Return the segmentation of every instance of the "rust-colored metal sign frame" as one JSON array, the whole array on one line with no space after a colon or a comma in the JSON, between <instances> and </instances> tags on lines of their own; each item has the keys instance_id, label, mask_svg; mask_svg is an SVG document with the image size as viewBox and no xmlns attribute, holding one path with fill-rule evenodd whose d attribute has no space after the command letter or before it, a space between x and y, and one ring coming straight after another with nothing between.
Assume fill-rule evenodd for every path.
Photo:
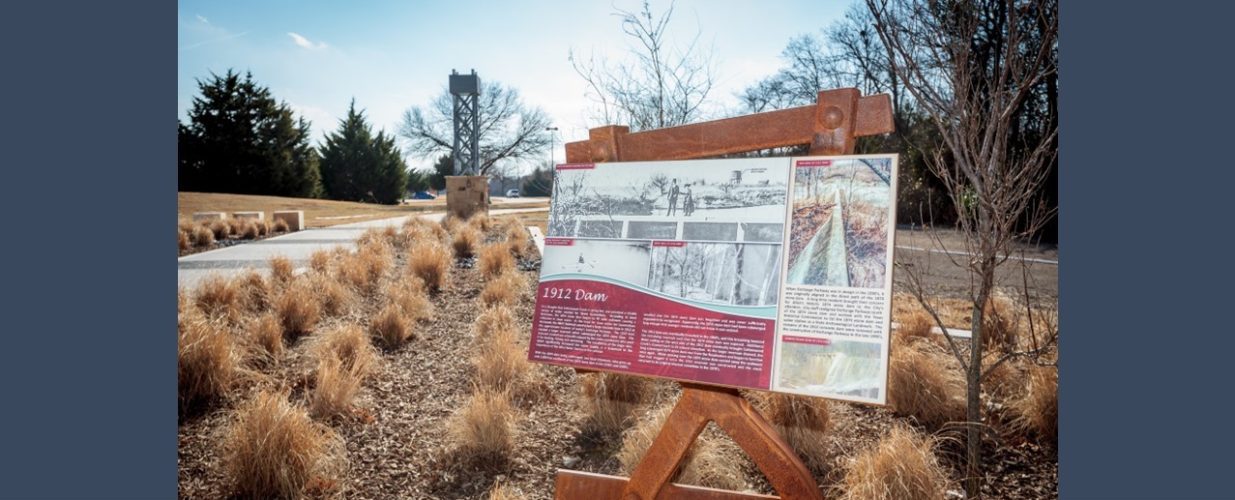
<instances>
[{"instance_id":1,"label":"rust-colored metal sign frame","mask_svg":"<svg viewBox=\"0 0 1235 500\"><path fill-rule=\"evenodd\" d=\"M775 497L679 485L670 482L699 433L713 421L747 453L782 498L823 500L817 485L795 452L735 389L683 383L683 393L647 452L628 478L559 469L555 485L555 498L566 500L627 500L684 499L714 500L771 499ZM854 88L819 91L817 104L721 120L634 133L624 126L606 126L589 130L589 140L566 143L567 163L692 159L773 148L809 144L809 155L853 154L856 137L894 131L890 98L885 94L864 97Z\"/></svg>"}]
</instances>

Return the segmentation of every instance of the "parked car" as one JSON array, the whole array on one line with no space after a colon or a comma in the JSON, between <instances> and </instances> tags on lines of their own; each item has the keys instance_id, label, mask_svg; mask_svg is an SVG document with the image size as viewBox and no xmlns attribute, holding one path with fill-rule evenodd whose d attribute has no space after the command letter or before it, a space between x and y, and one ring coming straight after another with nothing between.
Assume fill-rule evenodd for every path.
<instances>
[{"instance_id":1,"label":"parked car","mask_svg":"<svg viewBox=\"0 0 1235 500\"><path fill-rule=\"evenodd\" d=\"M508 198L515 198L520 197L520 194L518 189L511 189L506 192L505 196Z\"/></svg>"},{"instance_id":2,"label":"parked car","mask_svg":"<svg viewBox=\"0 0 1235 500\"><path fill-rule=\"evenodd\" d=\"M436 199L436 196L428 192L423 191L419 191L414 193L412 197L414 199L429 200Z\"/></svg>"}]
</instances>

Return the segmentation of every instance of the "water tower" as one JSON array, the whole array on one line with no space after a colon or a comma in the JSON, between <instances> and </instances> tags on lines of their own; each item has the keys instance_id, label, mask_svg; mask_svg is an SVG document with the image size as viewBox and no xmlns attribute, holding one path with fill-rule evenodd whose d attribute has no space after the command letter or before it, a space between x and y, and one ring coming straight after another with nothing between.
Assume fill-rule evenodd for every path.
<instances>
[{"instance_id":1,"label":"water tower","mask_svg":"<svg viewBox=\"0 0 1235 500\"><path fill-rule=\"evenodd\" d=\"M453 121L454 129L453 152L453 175L446 178L448 212L458 217L467 218L477 212L487 213L489 201L487 177L479 175L479 98L481 90L480 81L474 69L470 74L462 75L452 70L449 80L449 90L453 97Z\"/></svg>"}]
</instances>

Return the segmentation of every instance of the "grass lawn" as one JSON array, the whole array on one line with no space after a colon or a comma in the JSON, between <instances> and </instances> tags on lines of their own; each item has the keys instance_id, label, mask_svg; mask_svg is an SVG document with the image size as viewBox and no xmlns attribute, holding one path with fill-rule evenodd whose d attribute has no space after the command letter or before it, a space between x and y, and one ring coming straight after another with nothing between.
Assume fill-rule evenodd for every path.
<instances>
[{"instance_id":1,"label":"grass lawn","mask_svg":"<svg viewBox=\"0 0 1235 500\"><path fill-rule=\"evenodd\" d=\"M409 200L405 205L382 205L365 203L270 196L214 193L178 192L178 217L190 219L195 212L264 211L268 219L273 211L290 210L304 210L305 222L307 228L321 227L393 217L420 212L445 210L446 202L444 196L434 200ZM520 199L493 198L492 208L531 208L548 206L548 198Z\"/></svg>"}]
</instances>

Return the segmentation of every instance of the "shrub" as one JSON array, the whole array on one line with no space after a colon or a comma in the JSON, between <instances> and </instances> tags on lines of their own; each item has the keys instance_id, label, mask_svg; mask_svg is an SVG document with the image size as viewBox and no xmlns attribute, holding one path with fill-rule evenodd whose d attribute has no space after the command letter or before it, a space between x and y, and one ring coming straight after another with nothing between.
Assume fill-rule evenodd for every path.
<instances>
[{"instance_id":1,"label":"shrub","mask_svg":"<svg viewBox=\"0 0 1235 500\"><path fill-rule=\"evenodd\" d=\"M286 392L263 392L239 409L227 430L223 448L222 464L230 483L232 495L247 498L299 498L303 489L309 480L326 472L330 463L330 451L337 438L328 428L313 421L305 410L288 402Z\"/></svg>"},{"instance_id":2,"label":"shrub","mask_svg":"<svg viewBox=\"0 0 1235 500\"><path fill-rule=\"evenodd\" d=\"M473 256L478 245L482 240L482 235L473 227L469 225L462 226L454 232L454 236L452 240L452 245L454 252L455 258L467 258Z\"/></svg>"},{"instance_id":3,"label":"shrub","mask_svg":"<svg viewBox=\"0 0 1235 500\"><path fill-rule=\"evenodd\" d=\"M257 348L258 357L264 362L277 362L281 357L284 351L282 326L277 316L272 312L267 312L252 321L249 326L251 343Z\"/></svg>"},{"instance_id":4,"label":"shrub","mask_svg":"<svg viewBox=\"0 0 1235 500\"><path fill-rule=\"evenodd\" d=\"M505 245L498 243L493 243L483 247L480 252L478 263L478 270L484 279L489 280L497 277L514 268L514 259L509 248Z\"/></svg>"},{"instance_id":5,"label":"shrub","mask_svg":"<svg viewBox=\"0 0 1235 500\"><path fill-rule=\"evenodd\" d=\"M214 233L207 227L199 225L194 228L190 235L193 245L197 247L207 247L213 245L215 241Z\"/></svg>"},{"instance_id":6,"label":"shrub","mask_svg":"<svg viewBox=\"0 0 1235 500\"><path fill-rule=\"evenodd\" d=\"M390 303L382 309L373 320L370 327L373 334L381 339L386 349L391 350L396 349L412 337L413 333L409 323L398 306Z\"/></svg>"},{"instance_id":7,"label":"shrub","mask_svg":"<svg viewBox=\"0 0 1235 500\"><path fill-rule=\"evenodd\" d=\"M919 435L909 428L897 425L873 447L859 453L849 464L841 485L844 500L938 500L946 497L948 482L947 474L933 454L934 441L930 438Z\"/></svg>"},{"instance_id":8,"label":"shrub","mask_svg":"<svg viewBox=\"0 0 1235 500\"><path fill-rule=\"evenodd\" d=\"M277 255L270 258L269 263L271 271L271 276L274 283L281 286L290 282L294 276L294 266L290 259L280 255Z\"/></svg>"},{"instance_id":9,"label":"shrub","mask_svg":"<svg viewBox=\"0 0 1235 500\"><path fill-rule=\"evenodd\" d=\"M474 340L479 343L486 342L498 331L516 328L516 324L512 313L509 308L503 305L497 305L497 306L485 309L476 319L473 324L474 336Z\"/></svg>"},{"instance_id":10,"label":"shrub","mask_svg":"<svg viewBox=\"0 0 1235 500\"><path fill-rule=\"evenodd\" d=\"M239 318L241 312L240 307L240 295L235 282L212 273L197 286L195 301L201 311L212 317L225 317L229 319Z\"/></svg>"},{"instance_id":11,"label":"shrub","mask_svg":"<svg viewBox=\"0 0 1235 500\"><path fill-rule=\"evenodd\" d=\"M785 440L812 470L823 471L828 460L826 433L830 424L827 401L823 399L780 393L763 393L759 401L760 410L767 419Z\"/></svg>"},{"instance_id":12,"label":"shrub","mask_svg":"<svg viewBox=\"0 0 1235 500\"><path fill-rule=\"evenodd\" d=\"M948 422L963 420L965 409L958 377L930 355L919 351L910 344L902 344L892 351L889 366L889 378L888 401L900 415L913 417L923 425L933 428L937 428Z\"/></svg>"},{"instance_id":13,"label":"shrub","mask_svg":"<svg viewBox=\"0 0 1235 500\"><path fill-rule=\"evenodd\" d=\"M1058 401L1058 375L1057 368L1050 366L1029 365L1025 392L1023 396L1013 401L1010 406L1015 416L1012 423L1014 427L1029 434L1035 435L1052 445L1056 444L1057 437Z\"/></svg>"},{"instance_id":14,"label":"shrub","mask_svg":"<svg viewBox=\"0 0 1235 500\"><path fill-rule=\"evenodd\" d=\"M316 324L320 318L320 307L307 281L294 282L280 295L275 304L276 309L285 337L294 338L309 333Z\"/></svg>"},{"instance_id":15,"label":"shrub","mask_svg":"<svg viewBox=\"0 0 1235 500\"><path fill-rule=\"evenodd\" d=\"M506 394L477 388L469 400L453 417L449 426L449 434L455 444L456 451L460 457L470 461L493 460L505 460L513 449L514 441L514 412Z\"/></svg>"},{"instance_id":16,"label":"shrub","mask_svg":"<svg viewBox=\"0 0 1235 500\"><path fill-rule=\"evenodd\" d=\"M276 219L272 226L273 231L280 232L286 232L290 231L290 226L285 220L281 219Z\"/></svg>"},{"instance_id":17,"label":"shrub","mask_svg":"<svg viewBox=\"0 0 1235 500\"><path fill-rule=\"evenodd\" d=\"M273 226L270 221L264 219L258 222L259 234L262 236L268 236L272 234L273 230Z\"/></svg>"},{"instance_id":18,"label":"shrub","mask_svg":"<svg viewBox=\"0 0 1235 500\"><path fill-rule=\"evenodd\" d=\"M209 222L207 226L212 233L215 240L223 240L230 236L233 232L231 227L228 222L220 220L215 220L210 222Z\"/></svg>"},{"instance_id":19,"label":"shrub","mask_svg":"<svg viewBox=\"0 0 1235 500\"><path fill-rule=\"evenodd\" d=\"M524 280L518 273L510 272L488 282L483 289L480 295L480 300L485 307L492 307L497 305L516 306L524 287Z\"/></svg>"},{"instance_id":20,"label":"shrub","mask_svg":"<svg viewBox=\"0 0 1235 500\"><path fill-rule=\"evenodd\" d=\"M635 410L647 399L651 386L649 381L641 377L600 372L581 375L581 389L583 401L582 405L587 413L587 418L584 425L590 431L605 434L614 434L622 431L630 422Z\"/></svg>"},{"instance_id":21,"label":"shrub","mask_svg":"<svg viewBox=\"0 0 1235 500\"><path fill-rule=\"evenodd\" d=\"M504 238L509 251L515 258L523 258L527 256L529 252L529 235L525 226L516 218L508 218L504 226Z\"/></svg>"},{"instance_id":22,"label":"shrub","mask_svg":"<svg viewBox=\"0 0 1235 500\"><path fill-rule=\"evenodd\" d=\"M352 402L360 389L363 376L356 368L349 369L336 355L330 354L318 359L318 364L314 376L314 386L308 397L308 401L310 413L314 418L323 419L330 419L346 413L352 406Z\"/></svg>"},{"instance_id":23,"label":"shrub","mask_svg":"<svg viewBox=\"0 0 1235 500\"><path fill-rule=\"evenodd\" d=\"M419 243L413 246L409 259L408 267L411 273L422 280L428 290L437 293L446 287L451 260L448 252L442 245L435 243Z\"/></svg>"},{"instance_id":24,"label":"shrub","mask_svg":"<svg viewBox=\"0 0 1235 500\"><path fill-rule=\"evenodd\" d=\"M190 315L181 321L178 337L178 397L181 410L187 411L219 399L232 387L238 372L238 361L231 336L227 330L217 322L197 315Z\"/></svg>"},{"instance_id":25,"label":"shrub","mask_svg":"<svg viewBox=\"0 0 1235 500\"><path fill-rule=\"evenodd\" d=\"M178 251L184 251L190 249L192 245L191 243L189 234L183 230L178 230Z\"/></svg>"}]
</instances>

